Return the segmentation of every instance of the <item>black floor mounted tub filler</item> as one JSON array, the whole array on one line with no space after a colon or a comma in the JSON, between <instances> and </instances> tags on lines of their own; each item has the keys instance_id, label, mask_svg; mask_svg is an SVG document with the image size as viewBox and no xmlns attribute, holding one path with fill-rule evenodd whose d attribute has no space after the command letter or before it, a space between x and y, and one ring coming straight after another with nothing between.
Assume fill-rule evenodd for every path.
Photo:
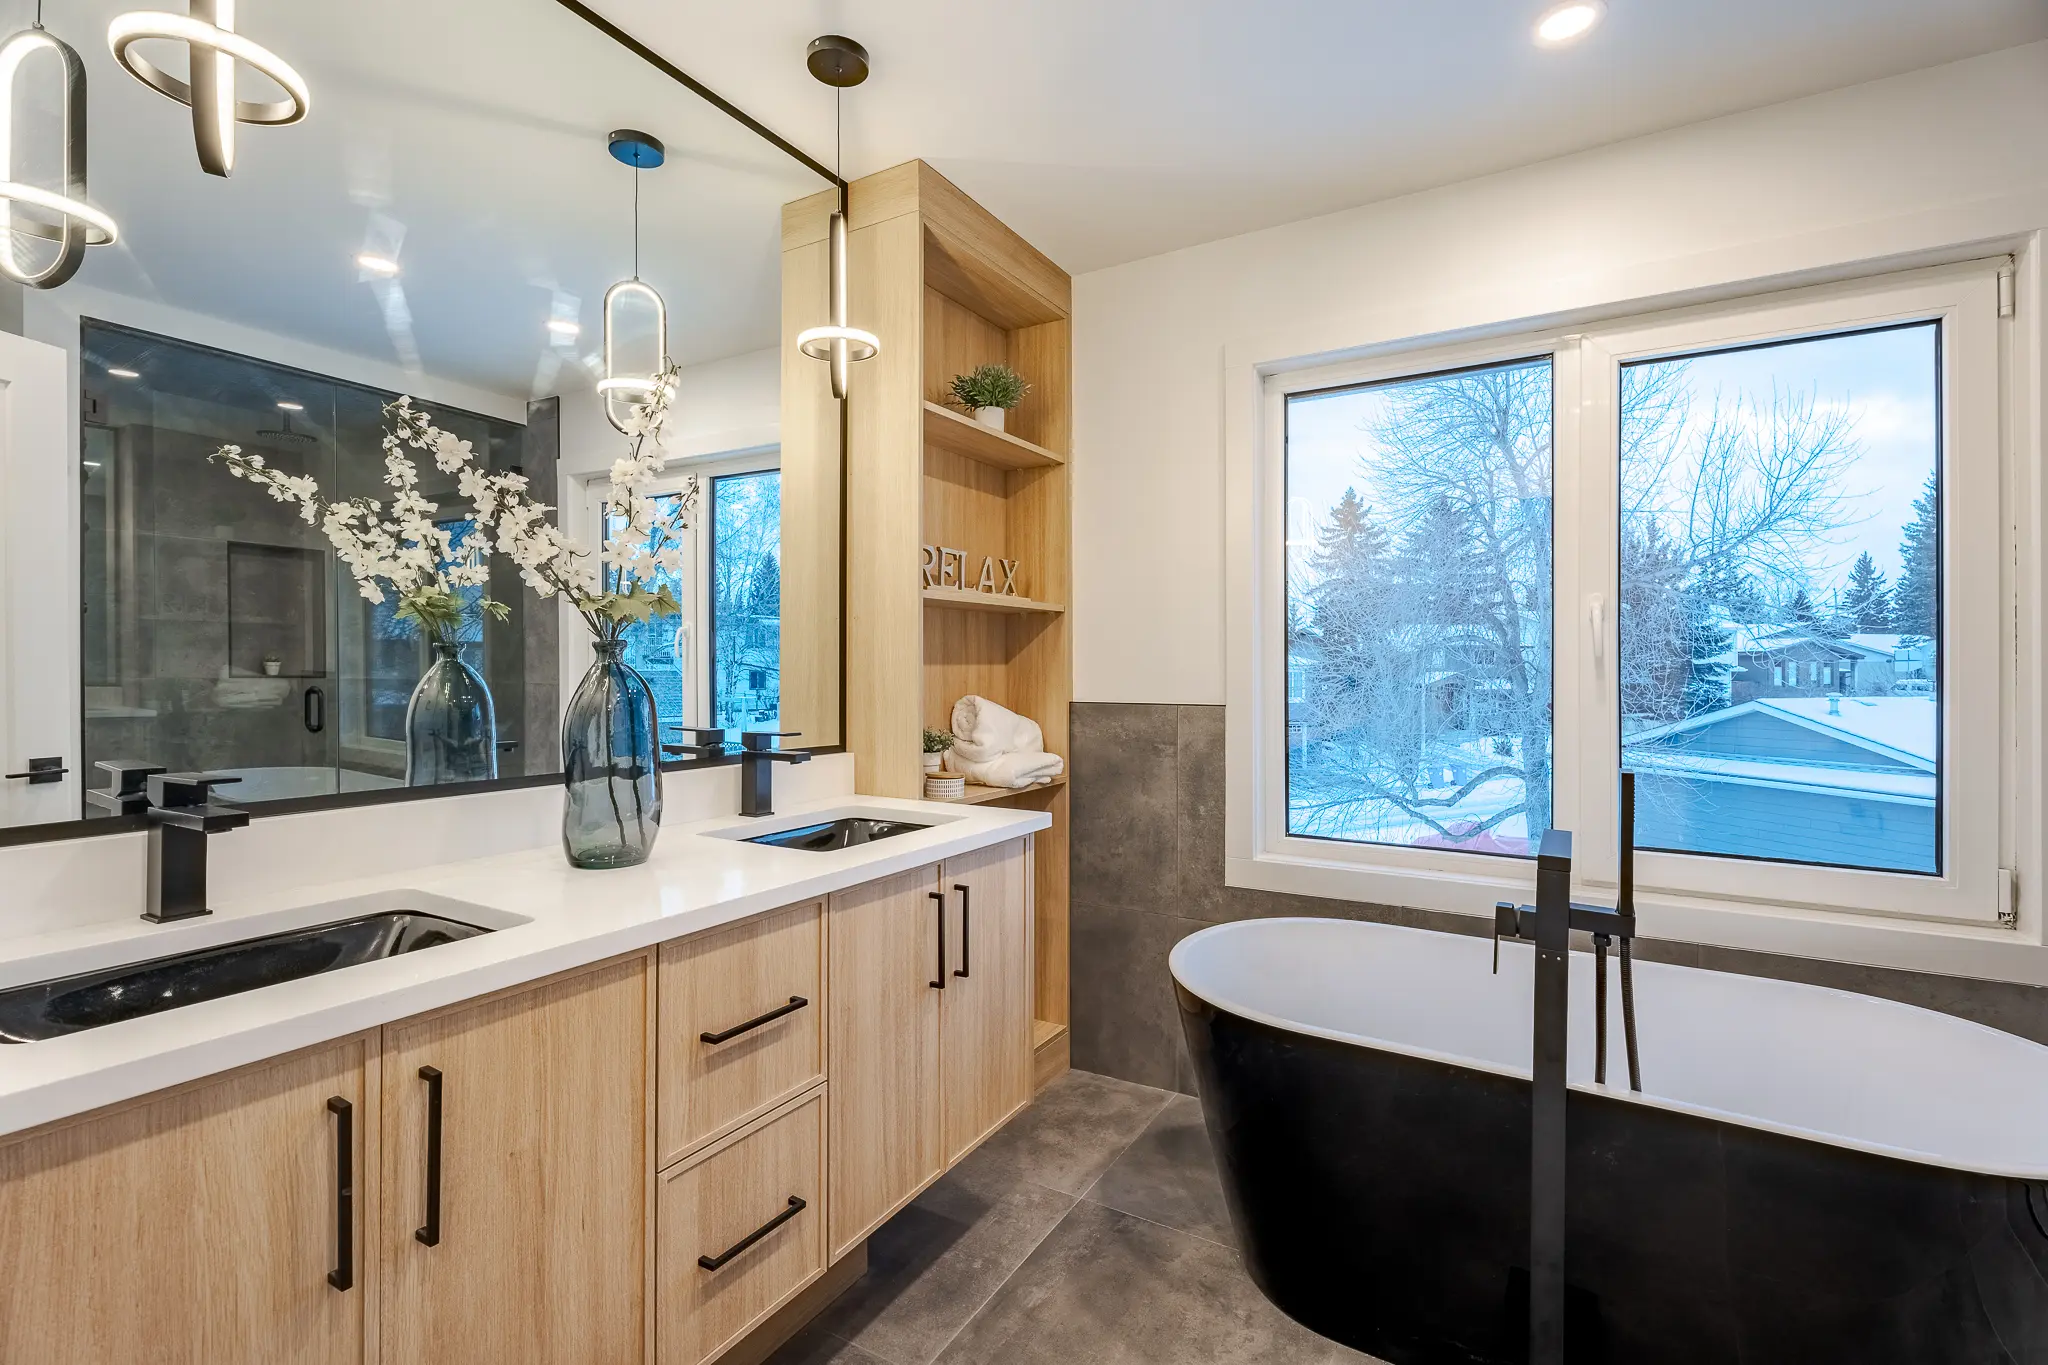
<instances>
[{"instance_id":1,"label":"black floor mounted tub filler","mask_svg":"<svg viewBox=\"0 0 2048 1365\"><path fill-rule=\"evenodd\" d=\"M1276 1306L1317 1332L1398 1365L2030 1365L2048 1361L2048 1048L1952 1017L1847 992L1652 963L1635 964L1643 1092L1627 1088L1626 1037L1599 1038L1590 955L1538 966L1556 938L1542 912L1569 883L1568 842L1547 846L1535 911L1504 907L1497 928L1538 938L1536 953L1510 945L1492 975L1487 941L1355 921L1280 919L1218 925L1181 941L1171 957L1182 1019L1236 1234L1252 1277ZM1569 921L1620 935L1633 929L1616 911L1580 906ZM1568 1068L1545 1067L1544 1044L1569 1040ZM1612 1052L1614 1086L1595 1081ZM1540 998L1551 1022L1530 1028ZM1559 1101L1546 1116L1545 1080Z\"/></svg>"}]
</instances>

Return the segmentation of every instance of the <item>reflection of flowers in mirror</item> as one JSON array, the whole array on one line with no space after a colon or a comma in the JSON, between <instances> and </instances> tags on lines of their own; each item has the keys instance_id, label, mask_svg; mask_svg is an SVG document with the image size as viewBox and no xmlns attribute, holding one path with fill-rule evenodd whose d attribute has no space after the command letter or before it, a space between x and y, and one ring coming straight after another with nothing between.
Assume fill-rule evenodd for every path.
<instances>
[{"instance_id":1,"label":"reflection of flowers in mirror","mask_svg":"<svg viewBox=\"0 0 2048 1365\"><path fill-rule=\"evenodd\" d=\"M381 602L388 591L398 597L398 618L416 623L435 639L450 638L463 613L458 589L486 587L489 582L488 557L494 550L512 561L525 583L543 598L562 593L600 640L616 639L628 623L681 610L663 576L679 577L686 559L684 537L693 525L701 488L694 477L671 499L656 500L648 492L667 464L660 442L675 388L672 366L659 377L652 398L626 420L629 449L610 469L611 511L623 530L596 554L569 537L548 517L554 508L531 495L525 475L482 468L470 443L438 427L405 396L386 406L386 485L394 491L389 506L365 496L333 504L323 499L316 480L269 467L263 457L226 444L211 457L226 464L231 474L262 486L277 501L296 504L302 521L320 527L368 601ZM469 528L457 548L457 523L436 523L439 506L421 494L416 456L429 457L439 472L456 476L456 492L469 503ZM506 619L510 608L485 597L480 606L497 619Z\"/></svg>"}]
</instances>

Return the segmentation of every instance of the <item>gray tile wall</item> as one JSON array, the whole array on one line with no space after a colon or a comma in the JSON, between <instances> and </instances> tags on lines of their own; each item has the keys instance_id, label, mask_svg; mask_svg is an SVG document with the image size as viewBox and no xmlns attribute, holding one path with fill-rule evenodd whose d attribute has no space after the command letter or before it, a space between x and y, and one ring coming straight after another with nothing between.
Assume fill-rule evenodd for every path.
<instances>
[{"instance_id":1,"label":"gray tile wall","mask_svg":"<svg viewBox=\"0 0 2048 1365\"><path fill-rule=\"evenodd\" d=\"M1162 1088L1192 1089L1165 956L1180 938L1210 924L1261 916L1314 915L1366 919L1478 936L1488 931L1485 920L1471 916L1230 888L1223 885L1224 707L1075 702L1071 712L1072 1061L1079 1068ZM2048 989L1673 942L1643 940L1641 958L1836 987L1935 1008L2048 1044Z\"/></svg>"}]
</instances>

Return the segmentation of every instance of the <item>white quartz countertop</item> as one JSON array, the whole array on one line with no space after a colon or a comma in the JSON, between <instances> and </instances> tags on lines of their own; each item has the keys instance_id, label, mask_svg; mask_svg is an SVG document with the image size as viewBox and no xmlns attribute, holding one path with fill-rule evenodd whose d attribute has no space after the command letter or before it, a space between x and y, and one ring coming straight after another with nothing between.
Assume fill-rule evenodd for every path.
<instances>
[{"instance_id":1,"label":"white quartz countertop","mask_svg":"<svg viewBox=\"0 0 2048 1365\"><path fill-rule=\"evenodd\" d=\"M664 828L648 863L629 869L586 871L570 867L557 847L425 867L263 898L215 904L213 915L169 926L133 921L34 936L0 946L0 988L198 949L388 909L417 909L494 929L477 937L39 1042L0 1046L0 1134L12 1133L708 929L1045 829L1051 820L1044 812L855 796L805 802L758 821L729 816ZM932 823L930 827L842 851L821 853L750 844L741 839L845 814Z\"/></svg>"}]
</instances>

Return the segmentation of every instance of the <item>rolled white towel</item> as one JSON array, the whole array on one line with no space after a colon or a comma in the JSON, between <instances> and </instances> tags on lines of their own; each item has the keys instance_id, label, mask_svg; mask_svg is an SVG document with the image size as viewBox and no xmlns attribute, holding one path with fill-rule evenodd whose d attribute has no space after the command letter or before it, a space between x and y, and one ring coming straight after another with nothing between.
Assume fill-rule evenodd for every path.
<instances>
[{"instance_id":1,"label":"rolled white towel","mask_svg":"<svg viewBox=\"0 0 2048 1365\"><path fill-rule=\"evenodd\" d=\"M1042 752L1013 753L982 761L962 757L959 745L946 755L946 766L949 771L961 774L979 785L997 788L1024 788L1049 780L1063 773L1063 758Z\"/></svg>"},{"instance_id":2,"label":"rolled white towel","mask_svg":"<svg viewBox=\"0 0 2048 1365\"><path fill-rule=\"evenodd\" d=\"M1005 753L1043 752L1043 733L1037 723L983 697L969 694L956 701L951 719L956 746L965 749L965 756L971 761L986 761Z\"/></svg>"}]
</instances>

